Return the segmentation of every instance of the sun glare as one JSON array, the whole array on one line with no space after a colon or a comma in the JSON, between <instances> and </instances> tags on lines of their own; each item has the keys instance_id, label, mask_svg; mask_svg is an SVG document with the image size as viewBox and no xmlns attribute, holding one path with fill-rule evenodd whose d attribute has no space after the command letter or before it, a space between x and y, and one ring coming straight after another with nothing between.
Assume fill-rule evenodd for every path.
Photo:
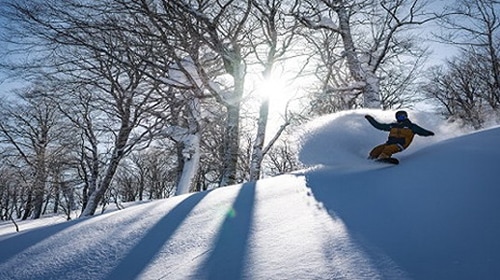
<instances>
[{"instance_id":1,"label":"sun glare","mask_svg":"<svg viewBox=\"0 0 500 280\"><path fill-rule=\"evenodd\" d=\"M290 116L287 112L291 111L299 110L301 101L300 96L304 91L303 89L310 86L310 81L304 80L297 80L296 75L294 71L281 71L277 70L266 81L263 77L261 72L250 72L247 78L247 85L253 101L248 104L253 107L249 110L258 110L261 104L260 102L267 99L269 102L268 126L267 127L269 135L274 135L284 123L287 120L283 119Z\"/></svg>"},{"instance_id":2,"label":"sun glare","mask_svg":"<svg viewBox=\"0 0 500 280\"><path fill-rule=\"evenodd\" d=\"M291 85L287 83L285 79L278 77L272 77L266 80L262 79L256 79L254 83L255 93L257 98L261 100L268 100L270 105L270 111L279 114L284 112L288 102L293 94L291 91Z\"/></svg>"},{"instance_id":3,"label":"sun glare","mask_svg":"<svg viewBox=\"0 0 500 280\"><path fill-rule=\"evenodd\" d=\"M295 71L279 71L282 69L277 69L265 80L261 72L250 72L247 76L247 85L253 101L250 106L255 106L254 109L258 109L261 101L269 100L269 113L270 123L274 117L281 126L287 111L297 109L301 100L299 97L303 92L305 87L309 86L309 82L304 80L297 80Z\"/></svg>"},{"instance_id":4,"label":"sun glare","mask_svg":"<svg viewBox=\"0 0 500 280\"><path fill-rule=\"evenodd\" d=\"M276 79L274 78L272 79L264 80L260 82L257 86L257 93L259 97L266 98L275 99L271 97L279 96L282 96L285 91L286 86L284 81L280 79Z\"/></svg>"}]
</instances>

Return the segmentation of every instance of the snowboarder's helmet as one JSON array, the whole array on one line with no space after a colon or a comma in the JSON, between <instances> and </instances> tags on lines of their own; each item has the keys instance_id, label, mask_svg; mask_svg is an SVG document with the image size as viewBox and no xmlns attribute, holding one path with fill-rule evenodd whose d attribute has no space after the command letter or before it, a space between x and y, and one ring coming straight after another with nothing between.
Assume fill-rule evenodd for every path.
<instances>
[{"instance_id":1,"label":"snowboarder's helmet","mask_svg":"<svg viewBox=\"0 0 500 280\"><path fill-rule=\"evenodd\" d=\"M408 115L406 111L404 111L400 110L402 111L397 111L395 115L397 121L401 122L402 121L406 120L408 117Z\"/></svg>"}]
</instances>

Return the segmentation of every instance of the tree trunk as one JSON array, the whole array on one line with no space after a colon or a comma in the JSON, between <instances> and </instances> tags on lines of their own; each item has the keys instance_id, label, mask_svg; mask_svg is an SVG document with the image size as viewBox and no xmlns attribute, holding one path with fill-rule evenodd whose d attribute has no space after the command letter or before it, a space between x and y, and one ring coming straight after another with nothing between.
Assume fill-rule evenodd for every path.
<instances>
[{"instance_id":1,"label":"tree trunk","mask_svg":"<svg viewBox=\"0 0 500 280\"><path fill-rule=\"evenodd\" d=\"M245 70L239 50L235 48L236 50L232 51L227 55L225 57L226 70L232 75L234 82L234 92L230 99L226 105L227 113L226 127L223 151L223 167L220 186L225 186L237 183L237 168L239 152L240 115L241 99L243 95L244 89Z\"/></svg>"},{"instance_id":2,"label":"tree trunk","mask_svg":"<svg viewBox=\"0 0 500 280\"><path fill-rule=\"evenodd\" d=\"M94 215L99 203L103 198L106 192L110 185L118 167L120 161L122 157L121 155L117 155L115 151L115 156L113 156L105 174L105 176L101 182L96 190L92 193L91 193L87 204L85 208L81 214L81 217L90 216Z\"/></svg>"},{"instance_id":3,"label":"tree trunk","mask_svg":"<svg viewBox=\"0 0 500 280\"><path fill-rule=\"evenodd\" d=\"M110 185L115 174L119 164L124 155L124 148L126 147L131 130L128 123L124 119L122 125L122 126L118 134L114 150L108 166L105 173L104 177L97 187L90 195L86 206L80 215L81 217L94 215L99 203L103 198ZM123 118L128 119L128 115Z\"/></svg>"},{"instance_id":4,"label":"tree trunk","mask_svg":"<svg viewBox=\"0 0 500 280\"><path fill-rule=\"evenodd\" d=\"M240 104L236 104L227 106L227 113L226 130L223 149L224 153L223 158L223 166L222 175L220 183L220 186L232 185L236 183L237 172L237 168L239 149L239 126Z\"/></svg>"},{"instance_id":5,"label":"tree trunk","mask_svg":"<svg viewBox=\"0 0 500 280\"><path fill-rule=\"evenodd\" d=\"M59 206L61 197L61 191L63 191L59 188L60 184L56 182L54 189L55 189L54 194L54 204L53 213L56 214L58 213Z\"/></svg>"},{"instance_id":6,"label":"tree trunk","mask_svg":"<svg viewBox=\"0 0 500 280\"><path fill-rule=\"evenodd\" d=\"M364 83L363 94L363 106L366 108L380 108L381 105L379 93L379 80L377 76L369 70L368 65L363 65L358 56L351 32L351 28L347 11L345 7L339 7L336 11L339 18L339 26L341 31L341 35L343 43L348 67L351 75L356 82Z\"/></svg>"},{"instance_id":7,"label":"tree trunk","mask_svg":"<svg viewBox=\"0 0 500 280\"><path fill-rule=\"evenodd\" d=\"M24 213L21 219L23 220L27 220L30 215L31 215L32 211L32 190L29 190L28 193L28 197L26 202L25 205Z\"/></svg>"},{"instance_id":8,"label":"tree trunk","mask_svg":"<svg viewBox=\"0 0 500 280\"><path fill-rule=\"evenodd\" d=\"M45 150L45 143L47 143L46 134L39 143L40 146L37 152L36 167L36 172L34 184L33 189L34 189L33 194L34 195L33 202L33 213L31 217L33 219L37 219L41 217L42 213L44 196L45 194L46 175Z\"/></svg>"},{"instance_id":9,"label":"tree trunk","mask_svg":"<svg viewBox=\"0 0 500 280\"><path fill-rule=\"evenodd\" d=\"M179 178L175 195L185 194L189 193L195 181L199 166L200 160L200 144L199 121L201 117L200 114L199 102L198 98L193 98L189 103L187 122L188 122L188 135L182 139L182 172Z\"/></svg>"},{"instance_id":10,"label":"tree trunk","mask_svg":"<svg viewBox=\"0 0 500 280\"><path fill-rule=\"evenodd\" d=\"M85 175L85 183L82 196L83 196L82 213L86 208L89 202L90 196L96 191L98 182L99 172L99 155L97 145L97 141L92 133L87 133L92 137L89 137L91 149L91 155L88 160L82 159L82 166L85 166L85 161L87 162L89 170L90 176ZM83 153L83 158L87 157L87 153ZM83 173L86 174L86 170L87 169L83 168ZM89 150L85 147L82 147L82 150Z\"/></svg>"},{"instance_id":11,"label":"tree trunk","mask_svg":"<svg viewBox=\"0 0 500 280\"><path fill-rule=\"evenodd\" d=\"M185 143L182 155L183 165L182 173L179 179L175 195L180 195L189 193L196 177L198 169L200 157L199 136L195 134L190 136L188 142L190 143Z\"/></svg>"},{"instance_id":12,"label":"tree trunk","mask_svg":"<svg viewBox=\"0 0 500 280\"><path fill-rule=\"evenodd\" d=\"M256 138L253 146L252 155L250 166L250 180L253 181L260 179L261 170L261 166L263 159L264 155L263 151L269 112L269 98L266 96L264 100L261 102L260 106L258 124Z\"/></svg>"},{"instance_id":13,"label":"tree trunk","mask_svg":"<svg viewBox=\"0 0 500 280\"><path fill-rule=\"evenodd\" d=\"M33 199L32 204L33 202L33 212L31 218L33 219L37 219L41 217L43 207L44 193L45 181L38 177L40 176L38 174L37 177L34 183Z\"/></svg>"}]
</instances>

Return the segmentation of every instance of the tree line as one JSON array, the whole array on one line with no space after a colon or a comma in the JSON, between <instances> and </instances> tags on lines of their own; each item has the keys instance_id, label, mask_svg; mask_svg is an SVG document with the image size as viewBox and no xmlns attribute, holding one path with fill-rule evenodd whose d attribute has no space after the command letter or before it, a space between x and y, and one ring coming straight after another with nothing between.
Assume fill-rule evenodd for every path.
<instances>
[{"instance_id":1,"label":"tree line","mask_svg":"<svg viewBox=\"0 0 500 280\"><path fill-rule=\"evenodd\" d=\"M1 69L12 78L23 84L2 98L0 112L0 219L21 218L39 218L42 214L64 212L69 219L76 209L83 216L90 216L112 203L120 207L123 202L157 199L220 187L292 171L301 167L295 156L296 144L290 142L288 136L306 121L316 116L354 108L397 108L410 105L429 96L445 115L479 128L493 115L498 116L499 94L497 1L475 0L437 10L428 1L414 0L381 1L376 0L86 0L4 0L0 12L3 21ZM439 24L443 33L431 35L436 40L457 46L463 54L431 69L425 67L429 49L422 42L429 24ZM264 86L283 78L287 86L281 105L273 104L273 92ZM478 24L462 25L464 16Z\"/></svg>"}]
</instances>

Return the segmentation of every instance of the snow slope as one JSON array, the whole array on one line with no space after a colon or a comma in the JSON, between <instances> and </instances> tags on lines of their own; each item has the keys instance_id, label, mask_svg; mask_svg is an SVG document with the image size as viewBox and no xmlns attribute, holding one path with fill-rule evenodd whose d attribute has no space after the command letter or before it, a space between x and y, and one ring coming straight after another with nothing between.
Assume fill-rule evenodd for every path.
<instances>
[{"instance_id":1,"label":"snow slope","mask_svg":"<svg viewBox=\"0 0 500 280\"><path fill-rule=\"evenodd\" d=\"M384 141L386 134L373 128L364 120L363 115L369 113L381 121L391 121L392 112L364 111L350 111L322 118L310 124L299 138L302 144L300 159L311 168L291 174L230 187L131 206L125 209L89 218L60 223L54 218L20 222L21 232L16 234L11 223L0 222L0 279L500 279L500 167L500 127L456 137L454 130L427 113L411 112L410 117L422 126L437 132L435 137L417 138L409 149L398 155L402 164L394 166L367 161L365 157L371 147Z\"/></svg>"}]
</instances>

